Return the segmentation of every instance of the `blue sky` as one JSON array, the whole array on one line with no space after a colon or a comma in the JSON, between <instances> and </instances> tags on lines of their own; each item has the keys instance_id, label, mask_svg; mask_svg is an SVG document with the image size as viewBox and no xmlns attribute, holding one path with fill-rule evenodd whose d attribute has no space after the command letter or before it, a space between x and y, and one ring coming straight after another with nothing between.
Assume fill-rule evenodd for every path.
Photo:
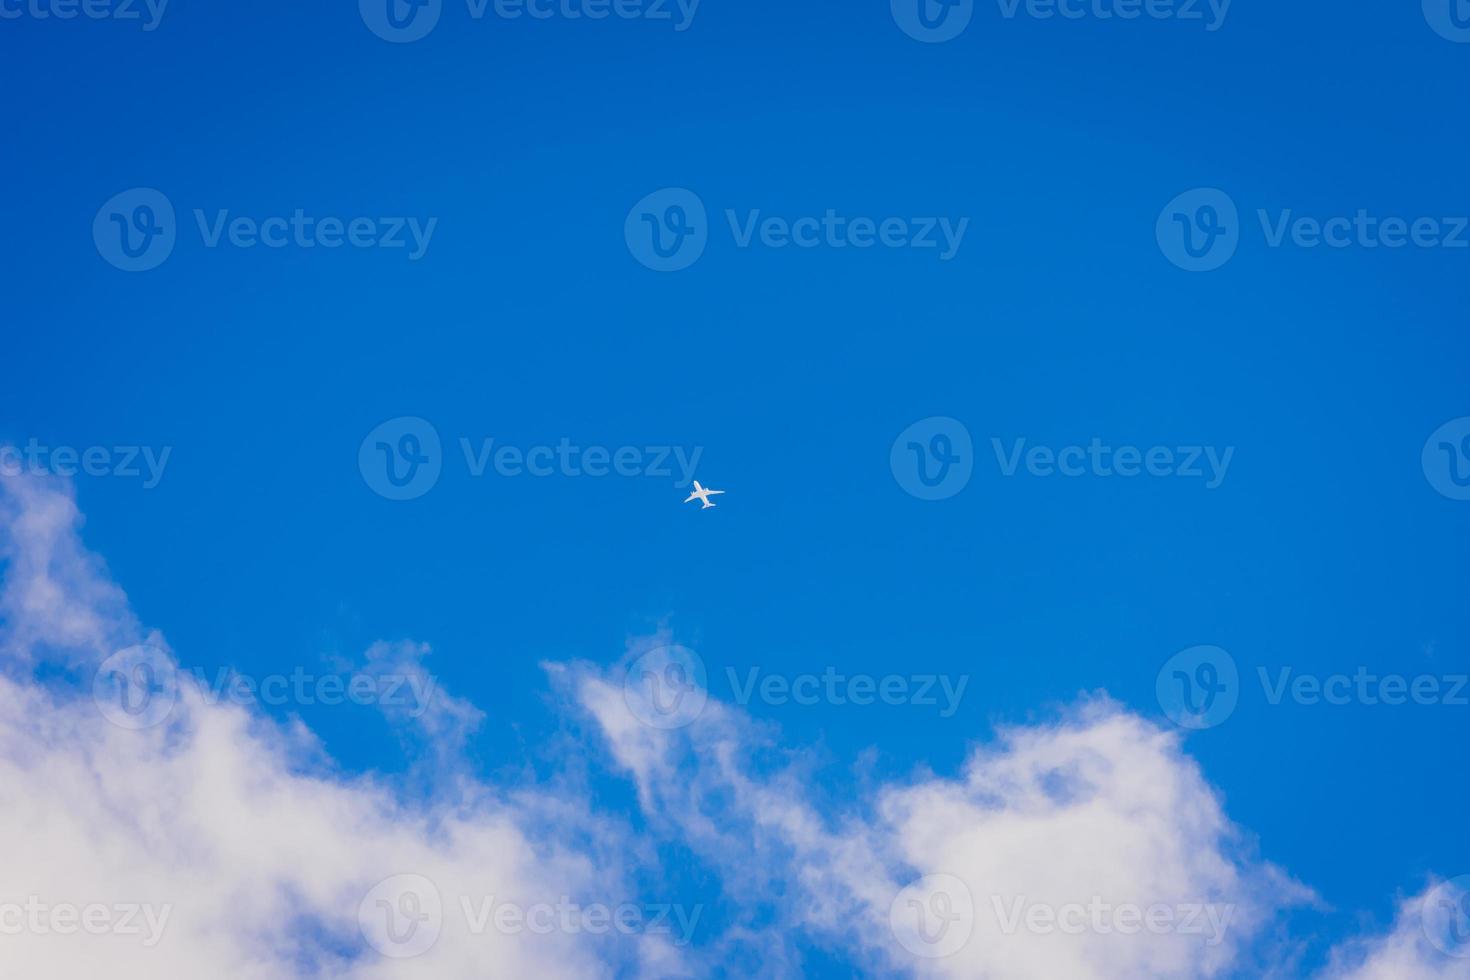
<instances>
[{"instance_id":1,"label":"blue sky","mask_svg":"<svg viewBox=\"0 0 1470 980\"><path fill-rule=\"evenodd\" d=\"M1470 49L1432 7L1237 2L1201 18L1055 17L976 2L962 34L935 44L909 37L886 4L700 3L683 31L680 19L481 18L450 0L425 38L389 44L351 3L288 10L170 3L153 31L131 21L39 18L30 2L0 26L9 194L0 443L169 449L160 479L77 475L84 542L185 666L258 676L357 660L378 641L426 643L435 680L485 715L464 746L469 772L506 787L563 774L570 693L547 676L547 662L615 670L650 636L697 651L714 701L736 701L729 673L966 677L957 706L746 703L739 710L815 760L811 783L839 811L925 767L948 779L1004 725L1048 725L1097 691L1164 731L1177 730L1155 693L1160 668L1181 649L1214 644L1239 665L1239 704L1223 724L1183 735L1183 747L1258 853L1318 896L1289 916L1299 975L1313 975L1342 942L1393 925L1404 897L1470 870L1462 755L1470 706L1272 703L1257 674L1453 676L1470 672L1464 551L1470 507L1420 455L1441 425L1470 415L1464 120ZM1016 442L1054 451L1096 440L1112 448L1232 451L1217 486L1192 476L1005 475ZM291 703L263 713L303 719L344 773L409 774L416 759L388 720L367 709ZM473 475L461 446L635 447L645 463L668 446L670 476ZM824 217L964 227L955 247L774 247L738 230L761 218ZM196 219L292 217L371 220L374 236L401 222L407 247L209 247ZM155 269L128 273L107 260L92 233L106 202L135 188L156 188L174 209L175 247ZM406 416L426 420L441 441L434 487L403 502L375 493L358 452L377 425ZM900 432L936 416L955 420L970 438L970 481L942 501L908 494L890 462ZM1187 272L1156 233L1175 198L1216 188L1234 205L1236 250L1213 271ZM685 268L661 273L640 262L635 204L667 188L686 188L705 209L705 250ZM1271 229L1357 215L1431 222L1439 245L1386 247L1378 231L1311 248ZM700 856L674 846L660 870L735 916ZM852 947L812 940L795 969L816 977L873 969ZM602 772L585 789L596 806L645 824L626 779ZM728 490L712 511L684 504L676 446L703 484ZM417 258L408 219L429 233Z\"/></svg>"}]
</instances>

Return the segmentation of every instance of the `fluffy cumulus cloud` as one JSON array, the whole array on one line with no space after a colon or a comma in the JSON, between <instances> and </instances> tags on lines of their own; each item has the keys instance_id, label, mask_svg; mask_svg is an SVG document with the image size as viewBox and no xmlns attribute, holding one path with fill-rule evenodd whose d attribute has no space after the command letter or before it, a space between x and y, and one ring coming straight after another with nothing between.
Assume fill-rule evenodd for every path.
<instances>
[{"instance_id":1,"label":"fluffy cumulus cloud","mask_svg":"<svg viewBox=\"0 0 1470 980\"><path fill-rule=\"evenodd\" d=\"M822 791L810 757L732 706L706 700L664 636L642 639L616 665L547 664L548 681L583 722L584 752L636 789L627 808L595 804L580 763L542 787L501 786L477 776L461 755L481 718L474 706L434 687L420 644L378 644L365 653L355 676L398 680L422 696L383 705L385 718L420 762L411 780L341 772L306 728L192 684L162 635L142 628L102 563L79 542L80 515L66 486L32 477L0 477L0 976L69 980L199 975L256 978L800 976L813 950L873 974L1007 979L1265 976L1291 952L1282 916L1317 901L1308 888L1258 858L1176 736L1097 695L1048 724L1003 730L950 779L926 773L888 785ZM1393 926L1333 950L1321 980L1470 979L1470 959L1455 958L1460 894L1450 882L1405 903ZM700 899L683 902L667 894L680 869L698 868ZM1440 934L1420 921L1427 906L1444 909Z\"/></svg>"},{"instance_id":2,"label":"fluffy cumulus cloud","mask_svg":"<svg viewBox=\"0 0 1470 980\"><path fill-rule=\"evenodd\" d=\"M975 752L960 779L925 778L881 789L860 808L834 819L806 802L799 761L772 769L770 736L724 705L709 703L695 722L668 730L639 723L639 705L590 666L577 679L578 693L608 734L615 760L637 781L640 797L667 832L699 849L752 902L779 893L783 929L817 930L836 946L862 948L873 961L935 977L1216 977L1236 968L1278 911L1310 899L1310 892L1255 859L1196 766L1181 750L1177 739L1104 699L1089 700L1054 725L1002 731L996 743Z\"/></svg>"}]
</instances>

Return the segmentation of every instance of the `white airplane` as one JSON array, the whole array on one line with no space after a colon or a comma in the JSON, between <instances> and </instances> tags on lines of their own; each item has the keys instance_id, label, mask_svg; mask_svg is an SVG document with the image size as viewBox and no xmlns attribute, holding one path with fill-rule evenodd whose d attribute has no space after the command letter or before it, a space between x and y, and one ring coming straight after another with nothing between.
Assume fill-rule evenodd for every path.
<instances>
[{"instance_id":1,"label":"white airplane","mask_svg":"<svg viewBox=\"0 0 1470 980\"><path fill-rule=\"evenodd\" d=\"M702 503L702 509L707 509L717 506L707 498L713 495L717 495L725 493L725 491L708 489L702 487L700 483L696 480L694 483L694 491L682 502L687 503L698 498Z\"/></svg>"}]
</instances>

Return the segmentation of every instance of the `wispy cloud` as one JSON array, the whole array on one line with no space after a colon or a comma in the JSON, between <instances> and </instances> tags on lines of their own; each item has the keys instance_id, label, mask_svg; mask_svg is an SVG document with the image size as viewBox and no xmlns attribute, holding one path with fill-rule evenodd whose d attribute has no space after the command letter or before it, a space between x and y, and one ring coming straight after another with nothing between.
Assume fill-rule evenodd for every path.
<instances>
[{"instance_id":1,"label":"wispy cloud","mask_svg":"<svg viewBox=\"0 0 1470 980\"><path fill-rule=\"evenodd\" d=\"M461 753L482 718L475 706L442 690L424 668L424 644L375 644L355 670L416 683L420 697L384 703L384 716L421 760L412 782L340 771L306 726L178 684L172 709L153 724L117 725L93 696L92 674L117 651L144 643L174 663L163 635L142 628L100 560L80 544L81 517L65 484L35 477L0 477L0 840L6 841L0 902L0 972L7 976L294 978L700 976L730 972L797 977L812 946L882 976L1104 979L1262 975L1287 946L1285 915L1317 901L1309 889L1260 858L1178 738L1099 694L1046 723L1005 729L972 752L962 772L820 792L815 759L736 707L710 699L687 724L651 725L625 672L669 636L635 640L618 664L548 664L550 684L590 727L578 752L637 787L634 813L598 807L575 760L544 785L499 785L472 772ZM1429 943L1419 920L1424 899L1406 900L1393 927L1339 947L1322 979L1470 978L1470 964ZM675 878L659 861L672 848L718 880L719 916L688 896L657 893ZM78 683L38 680L39 664L60 664Z\"/></svg>"}]
</instances>

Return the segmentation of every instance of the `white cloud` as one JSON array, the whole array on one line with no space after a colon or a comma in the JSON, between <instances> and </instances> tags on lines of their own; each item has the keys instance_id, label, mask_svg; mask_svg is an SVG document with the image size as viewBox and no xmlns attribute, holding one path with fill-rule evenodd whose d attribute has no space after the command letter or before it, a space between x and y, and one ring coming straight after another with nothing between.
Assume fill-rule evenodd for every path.
<instances>
[{"instance_id":1,"label":"white cloud","mask_svg":"<svg viewBox=\"0 0 1470 980\"><path fill-rule=\"evenodd\" d=\"M49 689L26 677L25 664L61 649L69 665L98 664L115 648L143 640L118 591L76 541L77 510L60 488L6 477L0 543L7 565L2 601L9 677L0 680L0 931L0 975L68 980L172 976L285 977L590 977L645 959L668 958L659 940L509 930L472 934L459 900L478 910L486 896L526 907L562 898L613 905L635 897L619 865L619 836L585 809L529 793L507 796L486 785L456 779L445 799L407 800L383 782L334 774L309 733L297 726L281 727L241 707L208 703L187 683L166 723L133 731L107 721L85 689ZM358 922L359 905L374 883L405 872L432 880L444 904L442 936L416 960L394 960L366 947ZM72 919L90 906L100 927L104 908L120 931L128 908L140 907L165 920L160 941L143 935L89 934ZM431 734L452 739L475 715L463 703L441 697L426 726ZM401 669L415 665L418 651L378 649L368 664ZM559 843L558 831L575 832L577 849Z\"/></svg>"},{"instance_id":2,"label":"white cloud","mask_svg":"<svg viewBox=\"0 0 1470 980\"><path fill-rule=\"evenodd\" d=\"M139 633L122 590L111 582L100 559L83 549L76 532L82 520L73 498L57 481L0 475L0 559L5 565L5 577L0 589L0 618L6 625L0 648L7 660L27 663L39 655L84 660L97 651L121 648L122 637Z\"/></svg>"},{"instance_id":3,"label":"white cloud","mask_svg":"<svg viewBox=\"0 0 1470 980\"><path fill-rule=\"evenodd\" d=\"M876 962L933 976L1015 978L1212 977L1237 967L1278 911L1312 899L1309 891L1251 855L1248 842L1224 815L1220 802L1173 733L1164 732L1105 699L1091 700L1055 724L1002 731L996 744L976 751L960 779L925 778L881 789L867 807L833 822L813 805L800 763L775 771L753 759L772 750L769 734L726 706L711 702L696 722L666 731L637 723L620 686L594 668L582 667L574 680L582 702L601 723L615 761L633 774L645 804L673 836L692 844L750 898L780 893L779 913L787 925L822 932L835 944L863 949ZM894 900L910 881L922 875L946 875L964 884L947 901L974 910L957 925L971 936L960 948L904 948L889 927Z\"/></svg>"},{"instance_id":4,"label":"white cloud","mask_svg":"<svg viewBox=\"0 0 1470 980\"><path fill-rule=\"evenodd\" d=\"M1174 734L1098 695L1050 723L1003 730L953 778L924 773L852 796L820 791L813 760L737 709L711 699L686 727L659 728L630 707L619 666L547 665L553 683L596 722L589 750L637 785L639 814L622 816L597 810L572 757L547 786L509 790L474 776L459 753L482 719L476 707L441 690L425 669L423 644L376 644L356 671L412 679L418 695L384 714L420 760L411 782L342 774L307 729L180 684L174 708L160 724L137 728L112 723L91 697L91 672L117 649L148 643L172 658L161 635L143 631L100 561L79 544L80 516L65 486L32 478L0 478L0 892L0 976L125 980L171 976L377 980L409 976L442 978L754 975L800 977L808 944L880 975L1090 980L1263 975L1278 952L1284 911L1315 901L1310 891L1259 858ZM655 844L687 852L720 882L719 915L703 911L692 947L664 935L605 933L495 924L494 908L575 905L581 912L643 901L675 902ZM1470 980L1466 965L1427 944L1410 901L1390 932L1341 945L1321 980ZM80 920L114 926L131 907L137 932L89 935ZM80 684L37 679L41 661L78 675ZM636 643L626 661L667 637ZM431 916L412 933L410 916Z\"/></svg>"},{"instance_id":5,"label":"white cloud","mask_svg":"<svg viewBox=\"0 0 1470 980\"><path fill-rule=\"evenodd\" d=\"M1452 957L1432 942L1424 923L1425 910L1429 909L1433 920L1433 909L1443 893L1441 884L1426 889L1424 893L1401 901L1393 926L1384 934L1359 937L1342 944L1333 951L1330 964L1323 972L1321 980L1470 980L1470 936L1448 944L1447 948L1460 954Z\"/></svg>"}]
</instances>

